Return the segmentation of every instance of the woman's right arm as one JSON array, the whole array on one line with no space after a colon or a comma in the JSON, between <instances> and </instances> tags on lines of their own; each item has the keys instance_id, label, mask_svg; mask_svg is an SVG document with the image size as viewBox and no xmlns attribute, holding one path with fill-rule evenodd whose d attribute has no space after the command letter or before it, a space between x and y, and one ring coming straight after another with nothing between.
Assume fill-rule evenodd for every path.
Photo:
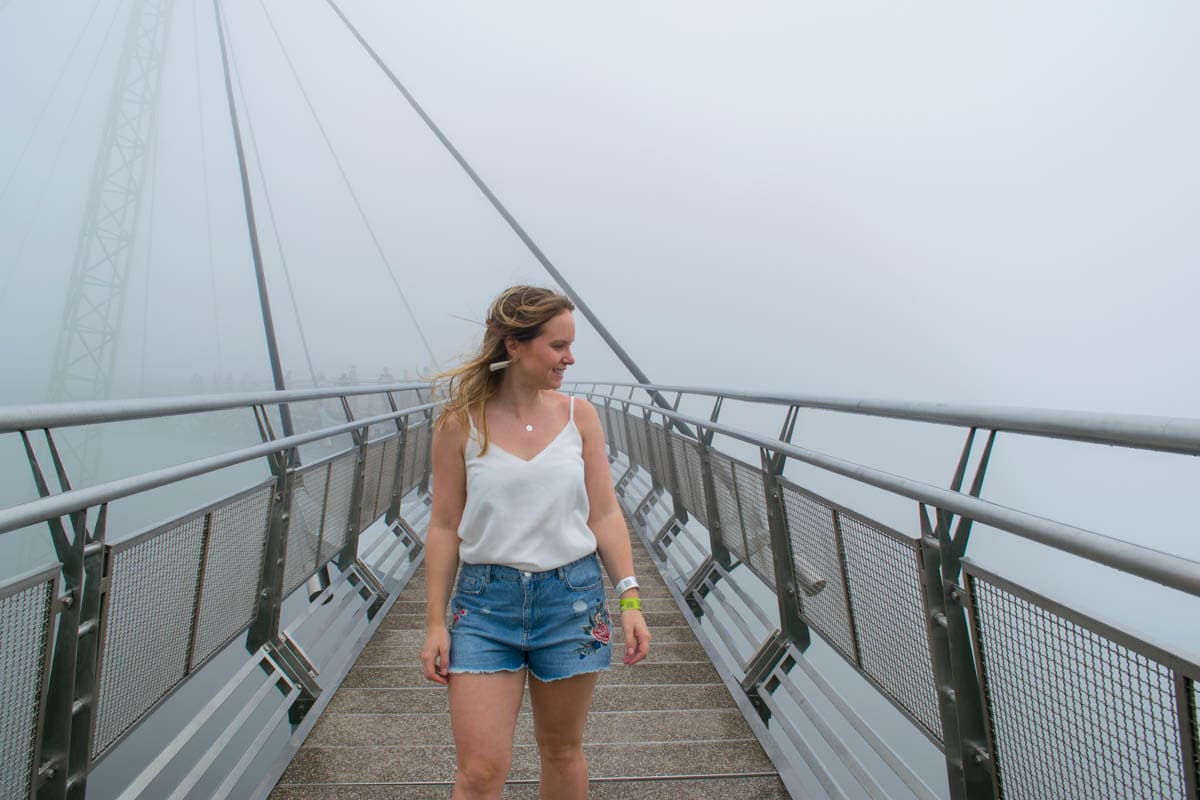
<instances>
[{"instance_id":1,"label":"woman's right arm","mask_svg":"<svg viewBox=\"0 0 1200 800\"><path fill-rule=\"evenodd\" d=\"M449 418L434 432L431 451L433 498L425 545L426 595L427 603L426 640L420 654L425 678L444 685L448 683L450 644L446 618L446 611L458 562L458 528L466 500L466 478L464 455L467 431L457 419Z\"/></svg>"}]
</instances>

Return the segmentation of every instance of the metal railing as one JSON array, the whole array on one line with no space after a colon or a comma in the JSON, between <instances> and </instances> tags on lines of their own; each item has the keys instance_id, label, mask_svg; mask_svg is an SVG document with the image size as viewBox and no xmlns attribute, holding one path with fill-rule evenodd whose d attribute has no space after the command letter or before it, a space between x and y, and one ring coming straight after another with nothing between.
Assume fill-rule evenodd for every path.
<instances>
[{"instance_id":1,"label":"metal railing","mask_svg":"<svg viewBox=\"0 0 1200 800\"><path fill-rule=\"evenodd\" d=\"M20 436L41 498L0 510L0 535L34 524L47 524L59 563L0 584L0 796L7 798L83 798L88 775L185 682L240 637L249 654L220 690L123 792L122 797L165 796L159 780L165 771L183 772L170 796L184 798L204 780L222 780L217 795L233 789L283 718L298 727L329 686L337 686L398 584L415 569L421 539L401 515L402 499L414 492L427 499L433 404L419 402L423 384L396 385L1 409L0 432ZM55 439L62 428L237 409L252 413L263 443L89 487L72 488ZM271 478L116 542L108 524L109 504L221 469L265 458ZM347 422L281 438L276 435L271 410L318 401L339 401ZM288 628L282 610L285 598L314 575L326 576L325 586ZM206 722L232 714L198 761L181 766L177 758ZM301 466L300 446L344 440L348 433L353 446ZM359 537L382 516L388 531L360 551ZM52 492L38 451L48 452L61 491ZM225 752L234 737L254 735L249 749L232 754ZM370 400L382 413L356 417L352 405ZM215 778L208 771L221 758L238 760ZM231 712L231 698L251 690L250 700ZM309 655L317 648L332 654L321 661ZM323 569L333 563L339 572L332 580ZM352 648L337 646L358 636Z\"/></svg>"},{"instance_id":2,"label":"metal railing","mask_svg":"<svg viewBox=\"0 0 1200 800\"><path fill-rule=\"evenodd\" d=\"M981 523L1194 596L1200 596L1200 564L990 502L979 498L996 435L1006 432L1193 455L1200 454L1200 420L877 402L634 384L576 384L571 389L595 405L610 442L619 490L697 627L727 682L736 684L763 723L762 734L788 743L808 769L802 777L791 765L776 762L794 794L817 790L831 797L937 796L805 657L813 631L943 752L950 798L1198 798L1200 733L1197 720L1199 666L1190 658L1034 591L965 558L973 523ZM949 488L942 488L791 444L799 410L806 408L964 427L967 438ZM788 460L802 462L916 502L920 534L908 536L786 478ZM719 423L727 400L780 406L785 418L778 438ZM759 463L740 461L713 445L716 437L757 447ZM682 400L713 399L708 419L678 412ZM821 708L841 714L859 737L852 744ZM674 411L644 401L650 392L674 396ZM775 607L764 610L750 584L762 586ZM862 754L876 753L880 768L867 767Z\"/></svg>"}]
</instances>

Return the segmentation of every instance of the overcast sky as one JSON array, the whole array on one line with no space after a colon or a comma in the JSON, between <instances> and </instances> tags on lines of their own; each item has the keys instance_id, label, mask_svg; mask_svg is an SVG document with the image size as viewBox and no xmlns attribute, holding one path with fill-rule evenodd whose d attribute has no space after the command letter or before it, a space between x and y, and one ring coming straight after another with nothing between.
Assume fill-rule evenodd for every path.
<instances>
[{"instance_id":1,"label":"overcast sky","mask_svg":"<svg viewBox=\"0 0 1200 800\"><path fill-rule=\"evenodd\" d=\"M651 376L659 380L851 394L1192 415L1200 383L1191 353L1200 280L1200 176L1196 6L1180 3L803 3L625 3L419 4L342 0L344 8L471 162ZM210 2L176 1L164 70L159 136L130 278L118 359L118 395L138 394L143 354L150 375L266 374ZM488 298L512 279L548 280L321 1L264 1L392 265L442 360L468 347L477 330L456 316L478 319ZM5 125L0 134L0 180L13 175L0 199L0 283L4 341L22 341L5 399L41 399L128 2L13 1L0 14ZM248 106L241 111L261 150L251 164L273 299L289 369L306 375L260 177L266 181L314 359L329 374L355 364L366 377L428 361L256 1L230 4L229 29ZM599 344L585 335L576 376L587 378L621 373Z\"/></svg>"},{"instance_id":2,"label":"overcast sky","mask_svg":"<svg viewBox=\"0 0 1200 800\"><path fill-rule=\"evenodd\" d=\"M894 2L426 3L341 0L346 13L649 375L664 382L845 395L1197 416L1196 308L1200 299L1200 109L1200 6L1186 2ZM539 267L321 0L247 0L226 4L244 136L285 369L296 383L309 376L280 256L281 245L315 366L331 380L354 365L362 379L428 368L429 360L388 273L389 264L442 364L473 345L487 300L512 281L549 282ZM163 70L159 120L125 300L114 395L131 396L270 382L210 2L176 0ZM130 0L8 0L0 9L0 340L5 344L1 402L42 401ZM998 497L1049 515L1068 507L1079 524L1200 558L1194 522L1195 459L1119 454L1074 448L1047 462L1015 446L997 463ZM387 258L382 260L276 42L267 9ZM626 377L591 331L580 325L575 378ZM925 479L944 484L958 444L956 433L943 444ZM810 443L830 441L833 424L810 427ZM883 449L863 446L863 459L888 465ZM1151 531L1137 529L1148 506L1159 510Z\"/></svg>"}]
</instances>

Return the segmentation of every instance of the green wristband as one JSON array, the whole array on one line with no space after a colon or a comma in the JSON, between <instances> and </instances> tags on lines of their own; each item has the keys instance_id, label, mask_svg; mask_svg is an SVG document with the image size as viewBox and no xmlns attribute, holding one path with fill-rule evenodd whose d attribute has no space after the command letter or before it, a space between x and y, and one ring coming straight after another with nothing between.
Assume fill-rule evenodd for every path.
<instances>
[{"instance_id":1,"label":"green wristband","mask_svg":"<svg viewBox=\"0 0 1200 800\"><path fill-rule=\"evenodd\" d=\"M630 610L641 610L641 606L640 597L632 597L630 598L623 598L619 600L619 606L621 611Z\"/></svg>"}]
</instances>

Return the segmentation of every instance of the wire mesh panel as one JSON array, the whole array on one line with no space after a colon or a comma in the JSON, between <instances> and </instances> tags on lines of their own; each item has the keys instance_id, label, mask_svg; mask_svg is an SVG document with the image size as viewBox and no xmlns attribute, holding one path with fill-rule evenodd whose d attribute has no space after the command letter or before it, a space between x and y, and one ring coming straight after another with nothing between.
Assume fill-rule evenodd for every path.
<instances>
[{"instance_id":1,"label":"wire mesh panel","mask_svg":"<svg viewBox=\"0 0 1200 800\"><path fill-rule=\"evenodd\" d=\"M656 445L656 464L659 471L659 481L674 497L678 492L678 485L674 462L672 457L671 438L669 423L665 422L661 425L655 424L652 429Z\"/></svg>"},{"instance_id":2,"label":"wire mesh panel","mask_svg":"<svg viewBox=\"0 0 1200 800\"><path fill-rule=\"evenodd\" d=\"M381 439L369 444L367 449L363 491L361 499L359 525L360 532L373 523L376 518L374 511L377 503L381 479L384 451L384 443Z\"/></svg>"},{"instance_id":3,"label":"wire mesh panel","mask_svg":"<svg viewBox=\"0 0 1200 800\"><path fill-rule=\"evenodd\" d=\"M647 459L645 453L645 440L644 421L639 414L625 413L625 421L629 447L628 451L631 463L646 470Z\"/></svg>"},{"instance_id":4,"label":"wire mesh panel","mask_svg":"<svg viewBox=\"0 0 1200 800\"><path fill-rule=\"evenodd\" d=\"M732 463L735 487L737 491L744 540L746 544L744 560L749 568L774 591L776 586L763 472L739 461Z\"/></svg>"},{"instance_id":5,"label":"wire mesh panel","mask_svg":"<svg viewBox=\"0 0 1200 800\"><path fill-rule=\"evenodd\" d=\"M383 462L378 495L372 518L377 519L385 513L391 503L398 467L400 434L395 434L384 442Z\"/></svg>"},{"instance_id":6,"label":"wire mesh panel","mask_svg":"<svg viewBox=\"0 0 1200 800\"><path fill-rule=\"evenodd\" d=\"M203 582L195 631L193 635L193 650L189 671L193 670L248 626L254 614L256 597L260 584L270 513L273 483L267 483L228 500L212 511Z\"/></svg>"},{"instance_id":7,"label":"wire mesh panel","mask_svg":"<svg viewBox=\"0 0 1200 800\"><path fill-rule=\"evenodd\" d=\"M969 565L966 570L974 630L978 646L1002 796L1014 800L1071 800L1082 797L1154 800L1187 799L1174 669L1163 663L1165 654L1137 639ZM1194 674L1200 674L1198 666L1182 665Z\"/></svg>"},{"instance_id":8,"label":"wire mesh panel","mask_svg":"<svg viewBox=\"0 0 1200 800\"><path fill-rule=\"evenodd\" d=\"M396 401L396 405L399 410L404 410L422 405L426 402L422 399L420 391L412 389L400 390L392 393Z\"/></svg>"},{"instance_id":9,"label":"wire mesh panel","mask_svg":"<svg viewBox=\"0 0 1200 800\"><path fill-rule=\"evenodd\" d=\"M46 684L46 664L53 618L51 614L52 603L57 591L57 566L18 580L0 588L0 680L4 700L0 705L0 798L29 798L34 770L35 748Z\"/></svg>"},{"instance_id":10,"label":"wire mesh panel","mask_svg":"<svg viewBox=\"0 0 1200 800\"><path fill-rule=\"evenodd\" d=\"M432 448L433 430L431 422L427 422L421 430L421 448L418 454L420 459L420 472L423 478L431 473L432 457Z\"/></svg>"},{"instance_id":11,"label":"wire mesh panel","mask_svg":"<svg viewBox=\"0 0 1200 800\"><path fill-rule=\"evenodd\" d=\"M847 658L856 663L853 635L846 595L846 586L841 555L840 534L835 523L835 511L827 501L802 489L788 481L781 481L785 517L793 554L798 570L801 563L805 563L826 581L826 588L815 596L802 598L802 610L807 622Z\"/></svg>"},{"instance_id":12,"label":"wire mesh panel","mask_svg":"<svg viewBox=\"0 0 1200 800\"><path fill-rule=\"evenodd\" d=\"M409 490L417 488L429 470L432 438L430 424L425 421L413 424L409 429L410 443L413 459L411 463L412 472L408 486Z\"/></svg>"},{"instance_id":13,"label":"wire mesh panel","mask_svg":"<svg viewBox=\"0 0 1200 800\"><path fill-rule=\"evenodd\" d=\"M402 497L407 495L415 485L417 452L416 431L410 427L407 431L400 471L400 492Z\"/></svg>"},{"instance_id":14,"label":"wire mesh panel","mask_svg":"<svg viewBox=\"0 0 1200 800\"><path fill-rule=\"evenodd\" d=\"M639 465L651 475L655 474L656 465L654 461L653 444L649 427L650 423L641 416L641 412L637 411L632 417L635 421L635 428L640 456Z\"/></svg>"},{"instance_id":15,"label":"wire mesh panel","mask_svg":"<svg viewBox=\"0 0 1200 800\"><path fill-rule=\"evenodd\" d=\"M925 615L924 587L916 542L855 514L843 511L840 516L846 560L846 574L862 669L901 707L936 740L941 741L941 726L936 697Z\"/></svg>"},{"instance_id":16,"label":"wire mesh panel","mask_svg":"<svg viewBox=\"0 0 1200 800\"><path fill-rule=\"evenodd\" d=\"M322 566L345 546L348 538L351 506L355 474L357 451L351 450L334 459L330 464L330 475L321 541L321 549L318 560Z\"/></svg>"},{"instance_id":17,"label":"wire mesh panel","mask_svg":"<svg viewBox=\"0 0 1200 800\"><path fill-rule=\"evenodd\" d=\"M612 437L608 416L604 405L598 401L592 400L590 402L598 415L605 438L606 442L612 442Z\"/></svg>"},{"instance_id":18,"label":"wire mesh panel","mask_svg":"<svg viewBox=\"0 0 1200 800\"><path fill-rule=\"evenodd\" d=\"M320 463L298 471L293 479L293 494L286 546L283 591L285 595L289 594L317 570L329 470L329 463Z\"/></svg>"},{"instance_id":19,"label":"wire mesh panel","mask_svg":"<svg viewBox=\"0 0 1200 800\"><path fill-rule=\"evenodd\" d=\"M680 438L686 455L689 486L688 494L693 504L687 506L688 511L692 513L701 524L709 529L710 523L708 515L707 494L704 481L704 473L700 449L701 445L696 441L685 438Z\"/></svg>"},{"instance_id":20,"label":"wire mesh panel","mask_svg":"<svg viewBox=\"0 0 1200 800\"><path fill-rule=\"evenodd\" d=\"M656 481L661 484L663 475L655 432L655 425L652 421L644 419L642 428L645 439L645 466Z\"/></svg>"},{"instance_id":21,"label":"wire mesh panel","mask_svg":"<svg viewBox=\"0 0 1200 800\"><path fill-rule=\"evenodd\" d=\"M669 450L671 454L675 481L671 490L674 498L686 509L691 513L695 504L695 500L692 492L692 481L688 469L688 455L682 435L667 430L667 435L670 439Z\"/></svg>"},{"instance_id":22,"label":"wire mesh panel","mask_svg":"<svg viewBox=\"0 0 1200 800\"><path fill-rule=\"evenodd\" d=\"M607 411L612 442L618 451L629 455L629 447L625 424L625 415L612 405L608 405Z\"/></svg>"},{"instance_id":23,"label":"wire mesh panel","mask_svg":"<svg viewBox=\"0 0 1200 800\"><path fill-rule=\"evenodd\" d=\"M92 756L98 756L173 689L187 675L187 660L200 567L205 514L198 514L108 548L111 580L108 598L99 685L97 718Z\"/></svg>"},{"instance_id":24,"label":"wire mesh panel","mask_svg":"<svg viewBox=\"0 0 1200 800\"><path fill-rule=\"evenodd\" d=\"M712 470L713 486L716 496L720 527L720 539L726 548L744 562L749 561L741 526L741 518L738 508L738 501L732 471L732 462L730 458L714 450L710 454L710 465Z\"/></svg>"},{"instance_id":25,"label":"wire mesh panel","mask_svg":"<svg viewBox=\"0 0 1200 800\"><path fill-rule=\"evenodd\" d=\"M1187 686L1190 690L1186 699L1190 704L1189 713L1191 722L1192 748L1194 782L1196 786L1200 786L1200 677L1193 677L1186 680Z\"/></svg>"}]
</instances>

